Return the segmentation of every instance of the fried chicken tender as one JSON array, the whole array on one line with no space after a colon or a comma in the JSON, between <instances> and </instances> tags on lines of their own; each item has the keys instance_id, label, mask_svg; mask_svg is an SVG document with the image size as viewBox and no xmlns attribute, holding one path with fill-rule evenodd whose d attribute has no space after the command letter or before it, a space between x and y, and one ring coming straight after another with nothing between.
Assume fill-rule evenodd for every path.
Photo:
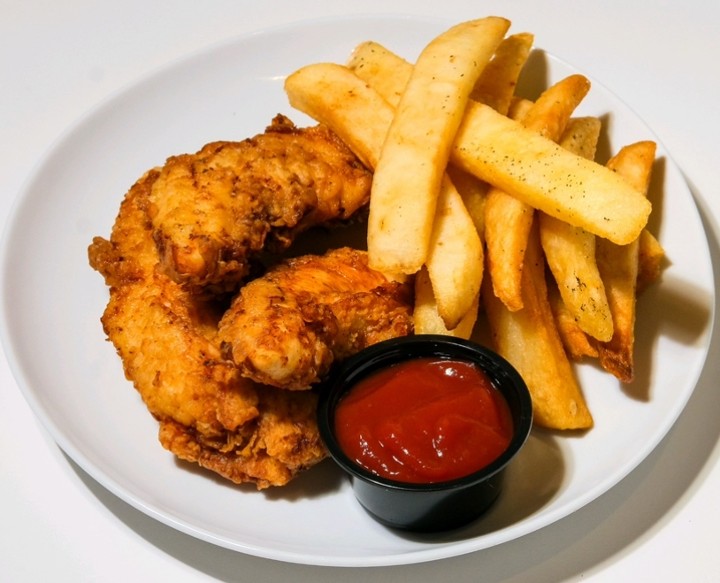
<instances>
[{"instance_id":1,"label":"fried chicken tender","mask_svg":"<svg viewBox=\"0 0 720 583\"><path fill-rule=\"evenodd\" d=\"M341 247L322 256L306 255L285 261L243 287L220 321L218 336L223 350L238 366L243 376L265 384L292 390L307 389L322 380L335 360L344 358L367 346L386 339L407 335L412 332L412 299L409 285L388 280L383 274L368 267L367 252Z\"/></svg>"},{"instance_id":2,"label":"fried chicken tender","mask_svg":"<svg viewBox=\"0 0 720 583\"><path fill-rule=\"evenodd\" d=\"M96 236L88 251L91 266L102 274L110 288L110 299L101 320L106 333L122 360L126 376L132 382L150 411L160 424L160 440L163 446L183 459L195 462L237 483L252 482L259 488L284 485L300 471L322 460L327 455L314 422L316 396L312 393L293 395L285 391L270 390L242 377L233 363L224 359L216 340L217 324L221 312L214 304L191 293L158 269L160 258L152 236L152 227L149 215L150 193L162 171L151 170L134 185L124 199L109 241Z\"/></svg>"},{"instance_id":3,"label":"fried chicken tender","mask_svg":"<svg viewBox=\"0 0 720 583\"><path fill-rule=\"evenodd\" d=\"M159 250L162 270L174 280L197 292L208 289L212 291L233 289L249 272L253 256L264 250L279 252L287 248L297 234L313 226L333 220L345 220L369 202L371 174L336 135L323 126L298 128L286 117L278 114L264 133L240 142L216 142L208 144L195 154L182 155L169 158L151 188L148 211L152 223L153 237Z\"/></svg>"},{"instance_id":4,"label":"fried chicken tender","mask_svg":"<svg viewBox=\"0 0 720 583\"><path fill-rule=\"evenodd\" d=\"M164 447L183 460L195 463L236 483L256 482L260 488L287 484L298 473L311 467L326 454L316 438L317 429L315 421L317 402L317 393L293 393L267 386L258 391L260 415L241 432L247 434L237 445L200 435L183 425L171 420L160 422L160 441ZM239 464L238 457L243 460Z\"/></svg>"}]
</instances>

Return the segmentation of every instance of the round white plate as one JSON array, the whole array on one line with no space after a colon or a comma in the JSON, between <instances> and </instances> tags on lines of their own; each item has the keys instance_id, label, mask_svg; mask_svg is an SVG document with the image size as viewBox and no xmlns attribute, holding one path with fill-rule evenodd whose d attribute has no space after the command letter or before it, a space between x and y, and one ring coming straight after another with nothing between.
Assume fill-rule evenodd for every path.
<instances>
[{"instance_id":1,"label":"round white plate","mask_svg":"<svg viewBox=\"0 0 720 583\"><path fill-rule=\"evenodd\" d=\"M647 291L640 299L637 338L638 379L626 389L588 364L578 369L597 426L587 434L565 436L536 430L509 473L507 488L496 507L482 520L460 531L434 536L403 535L384 528L367 516L355 501L348 485L330 461L308 472L287 487L258 493L253 487L238 487L177 461L157 443L157 426L124 376L119 359L103 334L99 319L109 295L101 277L88 266L86 250L94 235L108 236L124 192L146 169L162 163L168 155L198 150L205 143L220 139L241 139L263 130L276 112L284 112L301 124L308 120L290 109L282 89L283 77L306 63L327 60L343 62L357 42L374 38L409 59L450 23L410 18L370 17L302 23L233 40L171 65L117 95L84 118L52 148L18 200L5 237L2 270L2 334L11 368L26 399L63 450L96 480L125 501L170 526L220 546L263 557L317 565L387 565L427 561L483 549L527 534L566 516L605 492L644 459L671 427L690 396L705 359L715 298L708 247L695 204L681 174L661 146L652 195L656 200L652 224L671 261L661 284ZM608 129L604 150L615 151L622 145L654 135L620 100L596 83L578 113L602 115ZM544 83L572 72L571 66L538 52L528 83Z\"/></svg>"}]
</instances>

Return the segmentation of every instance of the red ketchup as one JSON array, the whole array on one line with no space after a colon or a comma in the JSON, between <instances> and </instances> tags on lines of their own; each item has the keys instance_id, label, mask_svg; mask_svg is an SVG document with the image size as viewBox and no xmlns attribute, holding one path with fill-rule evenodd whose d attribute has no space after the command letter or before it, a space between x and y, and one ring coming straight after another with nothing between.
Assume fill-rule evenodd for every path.
<instances>
[{"instance_id":1,"label":"red ketchup","mask_svg":"<svg viewBox=\"0 0 720 583\"><path fill-rule=\"evenodd\" d=\"M508 446L513 434L513 424L507 403L486 374L475 365L462 361L431 358L420 358L399 363L370 375L359 381L338 404L335 414L335 433L341 447L348 457L377 475L399 481L414 483L434 483L463 477L481 469L499 457Z\"/></svg>"}]
</instances>

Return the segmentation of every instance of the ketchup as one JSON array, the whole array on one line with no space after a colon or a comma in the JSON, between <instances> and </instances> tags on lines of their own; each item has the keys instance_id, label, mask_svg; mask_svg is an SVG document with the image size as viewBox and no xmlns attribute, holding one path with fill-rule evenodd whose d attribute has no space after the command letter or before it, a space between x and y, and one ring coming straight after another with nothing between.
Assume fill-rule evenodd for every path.
<instances>
[{"instance_id":1,"label":"ketchup","mask_svg":"<svg viewBox=\"0 0 720 583\"><path fill-rule=\"evenodd\" d=\"M486 374L478 367L468 362L435 358L419 358L401 362L372 374L359 381L338 404L335 414L335 433L340 446L348 457L377 475L399 481L415 483L434 483L463 477L481 469L499 457L507 447L513 435L512 420L507 403Z\"/></svg>"}]
</instances>

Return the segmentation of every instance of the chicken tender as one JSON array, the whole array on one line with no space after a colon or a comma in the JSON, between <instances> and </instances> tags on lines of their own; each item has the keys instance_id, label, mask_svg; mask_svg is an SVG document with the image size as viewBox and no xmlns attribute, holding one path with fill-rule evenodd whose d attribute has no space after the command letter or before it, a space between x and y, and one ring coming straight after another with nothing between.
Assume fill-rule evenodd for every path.
<instances>
[{"instance_id":1,"label":"chicken tender","mask_svg":"<svg viewBox=\"0 0 720 583\"><path fill-rule=\"evenodd\" d=\"M298 473L311 467L327 455L322 442L318 439L315 421L317 398L315 393L293 393L265 386L259 392L259 409L263 413L243 429L247 436L236 444L231 442L227 443L195 432L183 425L170 420L162 421L160 427L160 440L163 446L181 459L195 463L236 483L254 482L260 488L287 484Z\"/></svg>"},{"instance_id":2,"label":"chicken tender","mask_svg":"<svg viewBox=\"0 0 720 583\"><path fill-rule=\"evenodd\" d=\"M259 382L287 389L307 389L322 380L335 360L344 358L367 346L386 339L407 335L412 332L412 296L409 284L390 281L381 273L368 267L367 252L341 247L322 256L306 255L285 261L243 287L221 320L218 335L225 355L233 360L244 376Z\"/></svg>"},{"instance_id":3,"label":"chicken tender","mask_svg":"<svg viewBox=\"0 0 720 583\"><path fill-rule=\"evenodd\" d=\"M242 377L233 363L224 359L216 340L217 324L223 308L192 294L158 269L160 258L152 237L152 229L148 213L150 192L160 173L153 169L135 184L124 199L109 241L96 236L88 251L91 266L101 273L110 287L110 299L102 317L103 328L122 360L126 376L134 385L153 416L160 422L160 443L179 457L193 461L236 482L253 482L260 488L284 485L300 470L314 465L326 456L315 422L315 394L297 395L276 391L269 396L268 389Z\"/></svg>"},{"instance_id":4,"label":"chicken tender","mask_svg":"<svg viewBox=\"0 0 720 583\"><path fill-rule=\"evenodd\" d=\"M195 292L232 290L249 273L253 257L264 250L279 252L287 248L297 234L313 226L333 220L346 220L369 202L371 174L336 135L323 126L298 128L286 117L278 115L264 133L240 142L216 142L208 144L197 153L171 157L161 169L151 189L148 210L155 242L159 250L162 271L173 279Z\"/></svg>"}]
</instances>

